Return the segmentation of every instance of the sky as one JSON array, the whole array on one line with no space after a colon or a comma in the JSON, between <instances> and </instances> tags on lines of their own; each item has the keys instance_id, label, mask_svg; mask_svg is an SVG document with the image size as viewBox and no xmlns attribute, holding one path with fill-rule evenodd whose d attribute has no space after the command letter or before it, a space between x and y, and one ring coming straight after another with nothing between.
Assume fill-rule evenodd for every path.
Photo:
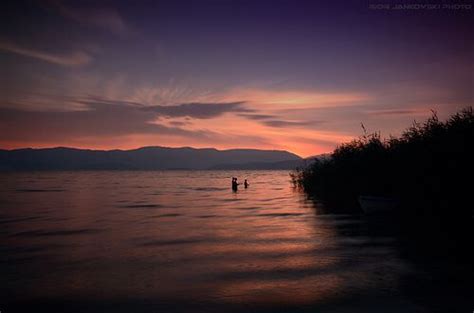
<instances>
[{"instance_id":1,"label":"sky","mask_svg":"<svg viewBox=\"0 0 474 313\"><path fill-rule=\"evenodd\" d=\"M241 0L91 1L32 0L28 1L2 1L0 39L0 149L62 146L93 149L134 149L142 146L244 148L287 150L304 157L329 152L339 144L361 136L361 122L369 132L380 131L383 136L397 135L415 121L424 121L434 109L442 119L473 103L474 78L473 47L473 10L471 1L366 1Z\"/></svg>"}]
</instances>

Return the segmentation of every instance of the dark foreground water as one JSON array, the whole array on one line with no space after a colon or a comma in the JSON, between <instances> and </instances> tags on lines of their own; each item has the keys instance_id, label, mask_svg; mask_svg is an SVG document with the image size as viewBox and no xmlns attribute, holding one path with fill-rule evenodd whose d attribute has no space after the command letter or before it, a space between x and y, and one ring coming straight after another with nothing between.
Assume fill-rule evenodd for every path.
<instances>
[{"instance_id":1,"label":"dark foreground water","mask_svg":"<svg viewBox=\"0 0 474 313\"><path fill-rule=\"evenodd\" d=\"M406 248L392 232L390 226L355 214L325 214L325 208L308 200L291 186L287 171L170 171L166 172L60 172L0 174L0 309L1 313L18 312L445 312L472 312L472 267L446 257L442 253L425 256L414 247ZM251 188L232 192L229 183L232 176L249 179Z\"/></svg>"}]
</instances>

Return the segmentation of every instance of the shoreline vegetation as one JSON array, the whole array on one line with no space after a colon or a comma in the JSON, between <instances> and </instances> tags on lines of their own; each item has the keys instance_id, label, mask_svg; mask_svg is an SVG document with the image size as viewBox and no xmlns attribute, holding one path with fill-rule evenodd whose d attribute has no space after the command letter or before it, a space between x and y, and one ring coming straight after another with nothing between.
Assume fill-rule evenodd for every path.
<instances>
[{"instance_id":1,"label":"shoreline vegetation","mask_svg":"<svg viewBox=\"0 0 474 313\"><path fill-rule=\"evenodd\" d=\"M300 188L309 196L335 207L351 208L355 211L360 210L356 200L362 195L388 197L399 200L400 204L393 214L403 217L404 221L436 220L442 224L459 225L465 222L472 222L473 211L472 198L472 179L474 131L474 116L472 107L466 107L444 122L440 121L434 111L431 117L423 123L415 122L398 137L382 138L378 132L368 134L363 126L364 134L351 142L341 144L328 157L315 159L309 164L290 173L294 185Z\"/></svg>"}]
</instances>

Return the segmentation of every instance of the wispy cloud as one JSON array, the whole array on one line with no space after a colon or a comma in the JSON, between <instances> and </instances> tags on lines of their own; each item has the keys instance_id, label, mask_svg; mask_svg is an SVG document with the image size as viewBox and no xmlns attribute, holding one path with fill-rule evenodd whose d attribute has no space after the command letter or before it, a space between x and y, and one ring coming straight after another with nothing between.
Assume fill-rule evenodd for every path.
<instances>
[{"instance_id":1,"label":"wispy cloud","mask_svg":"<svg viewBox=\"0 0 474 313\"><path fill-rule=\"evenodd\" d=\"M241 113L243 114L238 114L238 116L246 118L252 120L260 121L261 120L271 119L276 117L275 115L265 114L257 114Z\"/></svg>"},{"instance_id":2,"label":"wispy cloud","mask_svg":"<svg viewBox=\"0 0 474 313\"><path fill-rule=\"evenodd\" d=\"M344 92L336 93L316 91L294 90L276 90L254 89L235 89L226 92L221 98L229 101L233 99L243 99L248 102L256 105L260 108L278 108L282 109L287 108L306 108L331 107L345 105L357 105L372 98L368 93L360 93Z\"/></svg>"},{"instance_id":3,"label":"wispy cloud","mask_svg":"<svg viewBox=\"0 0 474 313\"><path fill-rule=\"evenodd\" d=\"M300 120L284 119L276 115L266 114L243 113L237 115L248 119L257 121L263 125L270 127L277 128L311 128L319 125L325 122L324 121L304 120Z\"/></svg>"},{"instance_id":4,"label":"wispy cloud","mask_svg":"<svg viewBox=\"0 0 474 313\"><path fill-rule=\"evenodd\" d=\"M263 124L271 127L278 128L302 128L300 127L306 128L313 127L319 125L324 122L320 121L302 121L282 120L265 120L267 121L263 121Z\"/></svg>"},{"instance_id":5,"label":"wispy cloud","mask_svg":"<svg viewBox=\"0 0 474 313\"><path fill-rule=\"evenodd\" d=\"M247 133L228 133L196 126L188 123L164 119L160 119L159 113L143 109L143 107L130 103L119 103L115 104L95 102L93 105L90 101L88 110L76 111L29 111L14 109L0 108L0 145L6 147L22 147L30 145L39 146L63 145L102 148L129 148L150 145L159 145L176 146L189 145L189 141L193 141L193 146L231 148L235 142L254 147L265 145L270 147L265 138Z\"/></svg>"},{"instance_id":6,"label":"wispy cloud","mask_svg":"<svg viewBox=\"0 0 474 313\"><path fill-rule=\"evenodd\" d=\"M189 103L171 106L149 106L144 109L146 110L158 113L158 114L170 117L189 117L203 119L207 119L217 117L225 113L234 112L252 112L253 110L248 109L242 106L244 102L231 102L227 103Z\"/></svg>"},{"instance_id":7,"label":"wispy cloud","mask_svg":"<svg viewBox=\"0 0 474 313\"><path fill-rule=\"evenodd\" d=\"M133 101L111 100L94 97L90 97L82 100L77 100L77 102L94 108L97 106L118 105L135 107L143 111L149 112L157 116L173 118L188 117L198 119L208 119L220 116L226 113L247 112L254 112L254 111L243 106L244 102L208 103L202 103L198 102L173 105L148 105Z\"/></svg>"},{"instance_id":8,"label":"wispy cloud","mask_svg":"<svg viewBox=\"0 0 474 313\"><path fill-rule=\"evenodd\" d=\"M202 139L211 136L223 136L210 130L194 128L182 128L191 124L181 121L166 121L164 124L162 118L173 118L206 119L217 117L229 112L243 112L247 111L240 102L232 103L194 103L171 106L147 106L136 102L103 100L98 98L90 98L88 99L75 99L77 103L85 105L87 109L71 111L30 111L14 109L0 108L0 130L6 137L17 138L36 136L51 138L67 136L103 136L141 134L158 134L198 139ZM26 133L23 129L27 129Z\"/></svg>"},{"instance_id":9,"label":"wispy cloud","mask_svg":"<svg viewBox=\"0 0 474 313\"><path fill-rule=\"evenodd\" d=\"M145 111L138 107L130 105L95 103L90 105L90 109L81 111L64 111L60 112L56 111L27 111L12 109L0 109L0 129L3 134L1 139L5 140L4 136L11 138L22 138L37 137L42 139L61 138L88 136L120 136L134 134L161 134L173 136L183 136L198 139L207 136L213 132L207 131L203 131L196 129L192 130L188 130L178 127L168 127L155 122L156 117L154 113Z\"/></svg>"},{"instance_id":10,"label":"wispy cloud","mask_svg":"<svg viewBox=\"0 0 474 313\"><path fill-rule=\"evenodd\" d=\"M190 103L199 102L203 103L216 102L236 102L234 101L222 101L219 94L214 91L198 88L193 88L184 83L177 82L172 79L170 79L168 83L157 86L156 85L146 86L141 86L137 88L130 93L130 100L152 105L156 104L163 105L175 105L181 103Z\"/></svg>"},{"instance_id":11,"label":"wispy cloud","mask_svg":"<svg viewBox=\"0 0 474 313\"><path fill-rule=\"evenodd\" d=\"M53 54L48 52L32 49L22 47L14 43L2 40L0 43L0 50L6 51L12 53L18 54L24 56L33 58L54 64L63 66L72 67L85 65L91 62L92 57L86 53L81 51L74 51L70 53L66 54Z\"/></svg>"},{"instance_id":12,"label":"wispy cloud","mask_svg":"<svg viewBox=\"0 0 474 313\"><path fill-rule=\"evenodd\" d=\"M382 109L380 110L371 110L366 112L367 114L377 116L394 116L413 115L425 115L429 113L429 110L425 109Z\"/></svg>"},{"instance_id":13,"label":"wispy cloud","mask_svg":"<svg viewBox=\"0 0 474 313\"><path fill-rule=\"evenodd\" d=\"M110 32L120 36L132 35L134 32L115 8L105 7L77 7L68 6L57 0L54 5L61 15L77 22L80 24L99 28Z\"/></svg>"}]
</instances>

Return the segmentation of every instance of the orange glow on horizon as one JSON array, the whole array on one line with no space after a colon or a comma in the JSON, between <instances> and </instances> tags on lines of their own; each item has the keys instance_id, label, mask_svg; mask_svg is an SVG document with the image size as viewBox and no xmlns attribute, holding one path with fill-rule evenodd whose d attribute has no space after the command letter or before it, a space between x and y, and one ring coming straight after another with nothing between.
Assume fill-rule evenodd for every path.
<instances>
[{"instance_id":1,"label":"orange glow on horizon","mask_svg":"<svg viewBox=\"0 0 474 313\"><path fill-rule=\"evenodd\" d=\"M61 142L29 142L25 141L11 142L2 142L0 149L4 149L9 150L31 148L36 149L63 147L94 150L132 150L148 146L157 146L175 148L190 147L199 149L208 148L214 148L218 150L239 149L279 150L285 150L291 153L293 153L303 158L326 153L330 153L335 147L331 147L314 144L315 145L302 143L297 145L290 142L277 145L267 145L263 146L259 145L249 146L237 146L230 144L220 144L212 146L208 144L197 144L191 145L183 143L175 143L157 144L156 141L145 139L147 138L136 139L127 143L117 144L94 143L88 142L78 142L74 140Z\"/></svg>"}]
</instances>

